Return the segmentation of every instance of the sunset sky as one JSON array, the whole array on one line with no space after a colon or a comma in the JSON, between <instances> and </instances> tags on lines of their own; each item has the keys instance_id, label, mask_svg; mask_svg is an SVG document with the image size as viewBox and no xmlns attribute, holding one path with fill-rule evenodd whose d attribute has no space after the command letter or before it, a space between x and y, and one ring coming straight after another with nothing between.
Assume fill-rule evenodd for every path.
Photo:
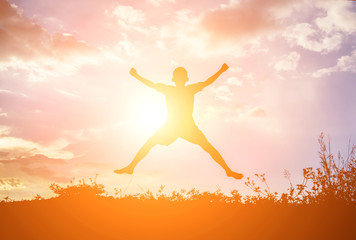
<instances>
[{"instance_id":1,"label":"sunset sky","mask_svg":"<svg viewBox=\"0 0 356 240\"><path fill-rule=\"evenodd\" d=\"M47 197L52 196L48 187L51 183L67 183L73 178L89 178L98 174L98 182L104 184L109 192L114 188L123 188L129 193L157 190L160 185L166 185L166 191L195 188L213 191L219 188L227 192L235 188L245 194L252 194L243 181L226 177L224 171L199 147L179 139L169 147L157 146L137 167L133 176L113 174L113 170L127 165L145 142L165 121L165 109L164 96L144 85L129 75L130 68L134 66L139 74L157 83L171 84L173 70L180 65L187 69L191 83L204 81L218 70L224 62L231 67L216 82L195 96L194 117L198 126L222 155L232 169L251 177L255 173L266 173L272 191L285 191L289 183L283 176L284 168L290 171L292 180L296 183L302 178L302 167L319 166L317 137L323 132L330 137L333 151L341 150L346 156L349 139L356 140L356 2L339 0L229 0L154 0L120 1L106 0L94 1L0 0L0 198L7 195L13 199L31 198L37 193Z\"/></svg>"}]
</instances>

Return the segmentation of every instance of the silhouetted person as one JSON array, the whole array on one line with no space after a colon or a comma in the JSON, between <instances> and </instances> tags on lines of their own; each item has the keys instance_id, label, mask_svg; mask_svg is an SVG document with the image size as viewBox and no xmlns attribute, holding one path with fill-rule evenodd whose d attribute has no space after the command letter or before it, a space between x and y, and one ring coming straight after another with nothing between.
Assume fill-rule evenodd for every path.
<instances>
[{"instance_id":1,"label":"silhouetted person","mask_svg":"<svg viewBox=\"0 0 356 240\"><path fill-rule=\"evenodd\" d=\"M243 175L235 172L230 169L220 154L210 143L196 125L192 116L194 103L194 96L197 92L201 91L207 86L211 84L224 72L229 68L227 64L223 64L219 71L217 72L205 81L185 86L185 83L189 80L186 69L179 67L174 70L172 80L175 84L175 86L167 85L160 83L156 84L140 76L133 67L130 71L130 74L147 86L153 88L166 96L166 100L167 112L168 114L166 123L146 142L138 152L131 163L126 167L113 171L119 174L123 173L132 174L135 167L149 152L153 147L159 144L168 146L180 137L190 142L198 145L202 147L202 149L209 153L212 158L225 170L227 175L236 179L241 179Z\"/></svg>"}]
</instances>

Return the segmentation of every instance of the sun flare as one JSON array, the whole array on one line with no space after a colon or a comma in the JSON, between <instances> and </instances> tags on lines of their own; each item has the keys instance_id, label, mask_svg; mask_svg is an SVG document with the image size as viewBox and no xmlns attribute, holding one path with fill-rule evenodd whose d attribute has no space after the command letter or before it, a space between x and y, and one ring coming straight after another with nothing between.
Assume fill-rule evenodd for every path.
<instances>
[{"instance_id":1,"label":"sun flare","mask_svg":"<svg viewBox=\"0 0 356 240\"><path fill-rule=\"evenodd\" d=\"M128 120L135 130L145 135L148 133L152 134L156 130L165 123L167 114L165 109L164 100L156 98L155 96L150 95L146 96L141 96L140 99L136 99L129 110L129 118Z\"/></svg>"},{"instance_id":2,"label":"sun flare","mask_svg":"<svg viewBox=\"0 0 356 240\"><path fill-rule=\"evenodd\" d=\"M140 123L145 127L150 128L155 128L155 129L162 125L165 121L166 117L166 112L164 108L159 104L153 104L147 103L138 108L137 111L137 117L136 121Z\"/></svg>"}]
</instances>

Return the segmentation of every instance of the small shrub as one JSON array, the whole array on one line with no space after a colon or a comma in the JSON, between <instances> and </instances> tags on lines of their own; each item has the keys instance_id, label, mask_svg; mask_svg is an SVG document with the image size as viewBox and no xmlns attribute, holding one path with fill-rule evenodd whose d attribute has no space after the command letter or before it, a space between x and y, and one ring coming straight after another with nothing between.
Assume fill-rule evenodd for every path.
<instances>
[{"instance_id":1,"label":"small shrub","mask_svg":"<svg viewBox=\"0 0 356 240\"><path fill-rule=\"evenodd\" d=\"M264 174L255 174L258 180L263 183L263 187L258 186L253 179L247 178L245 185L258 195L254 196L245 196L245 203L250 204L255 204L262 201L265 202L267 201L276 203L289 204L319 204L327 202L342 202L348 204L356 201L356 160L355 155L356 149L356 145L349 144L349 151L346 159L342 157L340 151L338 152L337 157L331 152L330 140L326 143L325 135L322 132L318 140L320 147L319 156L320 160L320 167L314 170L311 166L303 169L303 179L301 183L294 185L290 178L290 173L288 170L284 170L284 177L289 180L290 186L287 193L282 193L279 199L277 198L278 194L276 192L272 193L268 185Z\"/></svg>"},{"instance_id":2,"label":"small shrub","mask_svg":"<svg viewBox=\"0 0 356 240\"><path fill-rule=\"evenodd\" d=\"M349 151L346 159L342 157L340 151L338 152L337 157L331 152L330 140L326 143L325 135L322 132L318 140L320 147L319 156L320 160L320 167L314 170L313 168L309 167L303 169L303 180L301 184L297 184L295 188L290 179L290 174L285 171L285 177L289 179L290 183L289 192L282 195L282 201L293 203L305 203L318 204L333 201L343 202L348 204L356 201L356 158L355 160L356 145L351 145L349 142Z\"/></svg>"},{"instance_id":3,"label":"small shrub","mask_svg":"<svg viewBox=\"0 0 356 240\"><path fill-rule=\"evenodd\" d=\"M96 179L98 175L94 178L94 179L90 178L90 182L91 183L87 184L84 179L82 179L78 181L80 183L75 183L75 179L72 180L67 186L63 187L59 185L54 183L50 185L50 189L56 194L60 197L64 197L83 196L87 196L89 197L102 195L107 193L104 188L104 185L96 183Z\"/></svg>"}]
</instances>

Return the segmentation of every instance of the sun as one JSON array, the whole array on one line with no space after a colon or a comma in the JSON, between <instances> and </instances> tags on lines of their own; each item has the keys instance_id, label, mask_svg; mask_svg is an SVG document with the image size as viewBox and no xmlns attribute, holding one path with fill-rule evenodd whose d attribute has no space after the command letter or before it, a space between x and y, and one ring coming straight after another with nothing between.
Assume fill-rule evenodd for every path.
<instances>
[{"instance_id":1,"label":"sun","mask_svg":"<svg viewBox=\"0 0 356 240\"><path fill-rule=\"evenodd\" d=\"M134 131L139 132L145 135L148 133L152 134L154 132L161 126L165 123L167 115L165 107L164 98L163 98L145 94L137 98L131 102L128 114L128 119L129 123L134 129Z\"/></svg>"},{"instance_id":2,"label":"sun","mask_svg":"<svg viewBox=\"0 0 356 240\"><path fill-rule=\"evenodd\" d=\"M155 104L148 102L147 102L140 107L137 112L137 121L141 123L144 126L151 129L154 128L156 129L164 123L166 118L166 112L164 108L159 104Z\"/></svg>"}]
</instances>

